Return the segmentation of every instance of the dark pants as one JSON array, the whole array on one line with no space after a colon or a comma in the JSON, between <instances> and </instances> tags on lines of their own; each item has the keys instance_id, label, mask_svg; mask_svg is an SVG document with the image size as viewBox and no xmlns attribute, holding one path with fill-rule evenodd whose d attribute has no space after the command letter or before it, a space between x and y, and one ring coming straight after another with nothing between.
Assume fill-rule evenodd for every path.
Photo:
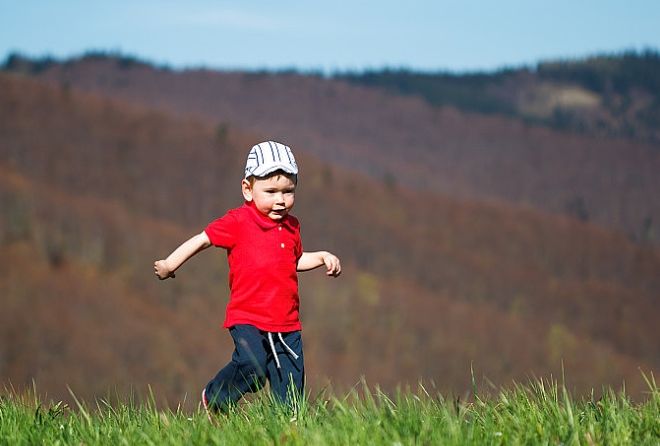
<instances>
[{"instance_id":1,"label":"dark pants","mask_svg":"<svg viewBox=\"0 0 660 446\"><path fill-rule=\"evenodd\" d=\"M304 384L304 361L302 347L302 340L300 331L282 333L283 341L299 356L297 360L285 349L276 333L272 335L273 340L280 365L278 369L269 341L268 334L251 325L237 325L228 329L234 341L235 348L231 360L206 386L206 395L212 407L217 410L224 410L232 404L237 402L245 393L258 391L265 386L267 380L270 384L271 394L275 399L286 404L292 405L292 398L298 398L302 396Z\"/></svg>"}]
</instances>

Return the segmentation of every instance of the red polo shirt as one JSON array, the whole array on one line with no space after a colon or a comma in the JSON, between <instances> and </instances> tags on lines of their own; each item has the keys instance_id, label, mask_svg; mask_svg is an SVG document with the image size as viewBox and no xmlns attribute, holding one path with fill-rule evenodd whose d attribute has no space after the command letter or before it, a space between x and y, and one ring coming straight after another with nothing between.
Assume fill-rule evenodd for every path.
<instances>
[{"instance_id":1,"label":"red polo shirt","mask_svg":"<svg viewBox=\"0 0 660 446\"><path fill-rule=\"evenodd\" d=\"M261 330L273 332L287 332L300 330L298 283L296 267L302 251L299 222L294 216L287 215L279 223L260 213L250 201L239 208L231 210L224 216L209 224L205 231L212 244L226 249L228 253L230 298L223 327L228 328L238 324L252 324Z\"/></svg>"}]
</instances>

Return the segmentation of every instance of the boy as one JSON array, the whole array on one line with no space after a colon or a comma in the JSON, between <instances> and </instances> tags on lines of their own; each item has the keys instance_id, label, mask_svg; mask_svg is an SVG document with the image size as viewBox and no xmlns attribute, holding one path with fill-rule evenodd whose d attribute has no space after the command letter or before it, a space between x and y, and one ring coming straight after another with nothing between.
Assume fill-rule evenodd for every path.
<instances>
[{"instance_id":1,"label":"boy","mask_svg":"<svg viewBox=\"0 0 660 446\"><path fill-rule=\"evenodd\" d=\"M162 280L175 277L175 271L192 256L213 245L226 249L228 253L230 298L223 327L228 328L235 346L231 361L208 383L202 394L202 401L211 421L213 412L224 411L248 392L256 392L269 381L272 395L278 400L287 404L302 396L304 380L304 364L302 346L297 273L325 266L329 276L338 277L341 272L340 260L328 251L302 252L299 221L290 214L294 201L298 168L290 148L273 140L254 145L248 156L242 188L245 204L211 223L199 234L194 236L176 249L165 259L154 263L155 274Z\"/></svg>"}]
</instances>

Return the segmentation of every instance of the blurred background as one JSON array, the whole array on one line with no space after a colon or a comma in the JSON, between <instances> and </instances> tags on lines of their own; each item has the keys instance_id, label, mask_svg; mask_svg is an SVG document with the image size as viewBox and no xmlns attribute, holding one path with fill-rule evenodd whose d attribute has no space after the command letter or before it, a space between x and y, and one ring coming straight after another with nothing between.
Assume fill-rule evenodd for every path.
<instances>
[{"instance_id":1,"label":"blurred background","mask_svg":"<svg viewBox=\"0 0 660 446\"><path fill-rule=\"evenodd\" d=\"M344 271L336 281L315 270L301 275L301 302L309 392L350 390L362 380L387 390L419 384L447 395L470 395L473 374L480 388L491 389L536 377L562 379L578 395L600 394L604 385L626 390L633 398L645 398L646 378L659 369L660 334L654 317L660 292L660 38L655 28L660 5L642 1L533 4L517 1L403 2L224 2L122 1L101 5L69 0L60 2L30 1L0 5L0 391L36 389L39 394L59 400L125 397L153 393L158 405L194 409L202 386L231 358L232 340L221 327L228 298L226 253L218 248L205 251L180 268L176 279L160 282L153 275L153 263L231 208L241 206L240 180L250 146L273 138L292 146L301 170L294 213L301 221L305 249L328 249L341 257Z\"/></svg>"}]
</instances>

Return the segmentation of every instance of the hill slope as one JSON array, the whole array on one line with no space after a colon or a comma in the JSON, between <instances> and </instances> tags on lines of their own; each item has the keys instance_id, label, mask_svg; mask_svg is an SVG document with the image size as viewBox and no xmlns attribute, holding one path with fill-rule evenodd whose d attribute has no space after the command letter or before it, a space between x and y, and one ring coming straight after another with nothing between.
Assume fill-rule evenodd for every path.
<instances>
[{"instance_id":1,"label":"hill slope","mask_svg":"<svg viewBox=\"0 0 660 446\"><path fill-rule=\"evenodd\" d=\"M582 136L533 125L512 117L463 112L447 107L434 107L420 98L404 96L358 86L339 80L288 73L256 73L197 71L174 72L118 58L91 56L86 58L43 66L37 75L65 88L93 91L181 114L203 117L221 128L239 128L264 138L283 139L298 147L305 147L324 160L357 169L375 179L407 185L423 191L488 201L505 201L554 213L567 214L615 229L635 239L656 243L660 241L660 175L660 152L657 147L635 140ZM524 95L524 89L539 82L521 81L512 78L506 90ZM571 87L570 83L556 87Z\"/></svg>"},{"instance_id":2,"label":"hill slope","mask_svg":"<svg viewBox=\"0 0 660 446\"><path fill-rule=\"evenodd\" d=\"M641 52L629 51L619 54L601 55L575 60L545 61L532 68L506 69L491 73L456 74L444 73L422 73L405 70L387 70L338 75L338 77L357 84L384 89L402 94L419 96L434 106L453 106L462 110L488 114L502 114L545 125L586 135L632 139L649 142L657 146L660 142L660 52L649 50Z\"/></svg>"},{"instance_id":3,"label":"hill slope","mask_svg":"<svg viewBox=\"0 0 660 446\"><path fill-rule=\"evenodd\" d=\"M227 296L225 259L221 251L206 252L186 265L174 281L155 281L150 264L226 209L240 204L238 186L246 152L257 137L192 117L181 116L7 74L0 75L0 242L3 267L0 288L5 310L0 316L0 377L21 386L33 379L51 395L66 399L66 382L82 397L100 396L114 383L122 392L151 385L175 406L187 393L195 405L198 388L229 356L228 338L219 329ZM368 177L322 161L304 148L294 146L302 171L295 212L303 224L303 240L307 249L327 248L342 256L346 273L336 282L314 272L304 275L301 283L308 366L312 386L329 378L336 387L351 387L363 375L387 388L420 379L433 380L444 391L467 392L471 364L495 383L558 372L562 359L571 385L582 392L625 381L631 394L645 388L637 369L655 370L660 339L653 316L659 285L660 260L657 249L634 243L619 234L576 220L528 209L441 197Z\"/></svg>"}]
</instances>

